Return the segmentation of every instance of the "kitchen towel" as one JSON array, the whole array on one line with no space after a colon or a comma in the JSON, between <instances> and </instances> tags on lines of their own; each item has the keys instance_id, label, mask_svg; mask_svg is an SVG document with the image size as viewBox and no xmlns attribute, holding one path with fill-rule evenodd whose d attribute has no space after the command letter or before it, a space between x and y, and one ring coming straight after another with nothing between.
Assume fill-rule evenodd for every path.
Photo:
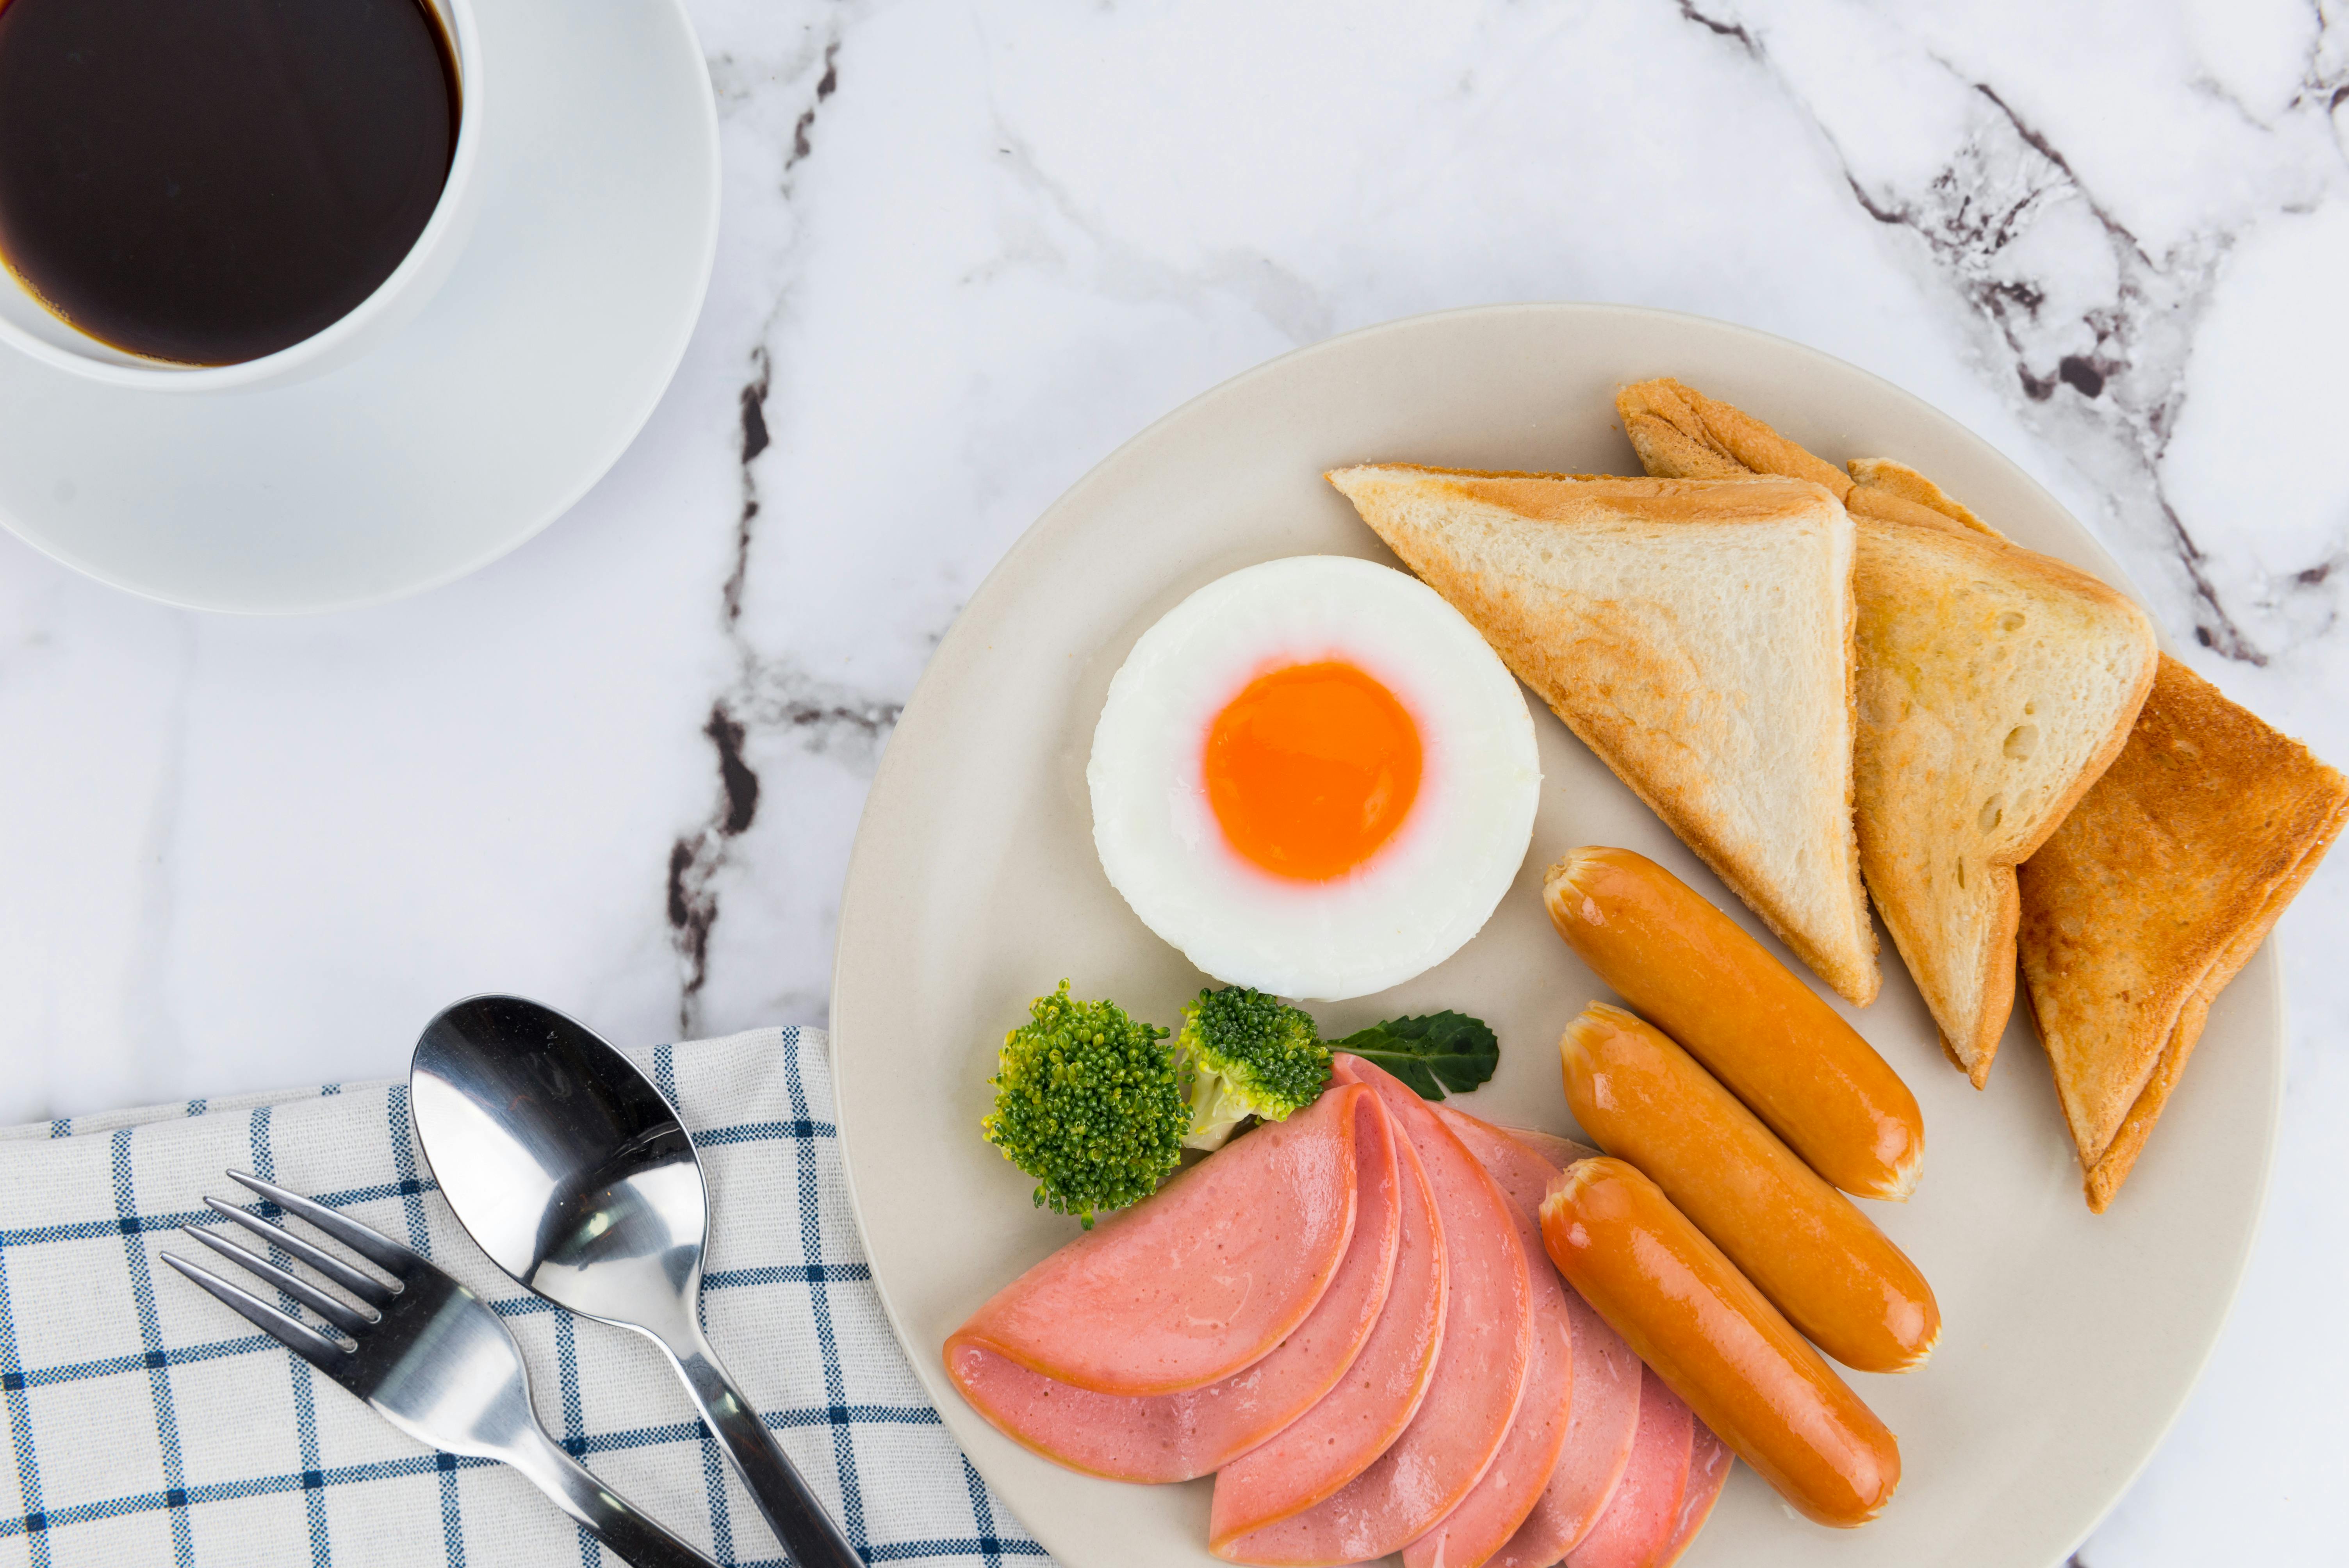
<instances>
[{"instance_id":1,"label":"kitchen towel","mask_svg":"<svg viewBox=\"0 0 2349 1568\"><path fill-rule=\"evenodd\" d=\"M202 1196L252 1201L222 1173L233 1167L317 1198L426 1254L493 1305L520 1341L542 1423L598 1477L724 1564L781 1566L781 1553L655 1346L630 1332L575 1318L516 1287L478 1252L440 1198L415 1144L405 1082L340 1085L67 1119L0 1131L0 1382L15 1461L0 1467L0 1563L48 1568L597 1568L616 1560L505 1466L424 1449L157 1260L164 1248L246 1281L179 1230L211 1219ZM708 1336L810 1484L870 1563L1048 1564L1043 1552L992 1496L943 1427L890 1334L846 1202L823 1034L788 1026L631 1053L678 1109L709 1174L713 1222L702 1305Z\"/></svg>"}]
</instances>

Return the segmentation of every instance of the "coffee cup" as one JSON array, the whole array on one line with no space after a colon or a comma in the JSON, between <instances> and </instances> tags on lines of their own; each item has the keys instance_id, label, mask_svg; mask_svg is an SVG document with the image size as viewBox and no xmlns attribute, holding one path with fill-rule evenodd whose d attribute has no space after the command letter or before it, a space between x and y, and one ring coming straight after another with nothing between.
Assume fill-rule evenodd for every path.
<instances>
[{"instance_id":1,"label":"coffee cup","mask_svg":"<svg viewBox=\"0 0 2349 1568\"><path fill-rule=\"evenodd\" d=\"M232 363L190 364L130 352L87 333L44 303L14 266L0 266L0 343L42 365L112 387L185 395L285 386L347 364L383 342L420 313L452 271L470 236L481 200L481 142L485 124L485 81L474 0L417 0L429 9L440 28L458 106L445 180L423 225L396 266L350 309L290 345Z\"/></svg>"}]
</instances>

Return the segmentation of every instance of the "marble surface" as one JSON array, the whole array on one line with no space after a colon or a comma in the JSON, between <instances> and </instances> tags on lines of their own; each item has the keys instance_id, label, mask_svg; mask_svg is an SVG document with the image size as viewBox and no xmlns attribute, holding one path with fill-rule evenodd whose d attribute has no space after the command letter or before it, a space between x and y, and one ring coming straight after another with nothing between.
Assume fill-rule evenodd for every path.
<instances>
[{"instance_id":1,"label":"marble surface","mask_svg":"<svg viewBox=\"0 0 2349 1568\"><path fill-rule=\"evenodd\" d=\"M720 104L728 202L715 284L683 371L635 448L571 516L499 565L421 598L327 618L258 622L179 613L98 587L0 538L0 1120L399 1069L422 1019L475 988L538 994L628 1041L824 1017L835 901L865 783L926 655L993 562L1057 492L1155 416L1261 359L1353 327L1444 306L1541 297L1638 302L1730 318L1837 353L1931 400L2013 456L2106 539L2199 670L2335 762L2349 761L2349 5L2341 0L1863 5L1830 0L1599 0L1546 5L1005 4L692 0ZM2349 1371L2336 1306L2349 1293L2349 985L2338 965L2349 862L2323 870L2279 929L2293 1007L2283 1144L2250 1281L2203 1382L2160 1456L2076 1558L2090 1568L2330 1559L2349 1530L2340 1476Z\"/></svg>"}]
</instances>

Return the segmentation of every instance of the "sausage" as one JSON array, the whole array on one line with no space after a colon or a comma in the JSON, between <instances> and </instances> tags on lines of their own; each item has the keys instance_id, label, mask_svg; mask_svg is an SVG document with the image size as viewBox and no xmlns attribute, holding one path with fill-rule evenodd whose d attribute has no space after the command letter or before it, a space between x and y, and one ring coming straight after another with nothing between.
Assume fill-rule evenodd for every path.
<instances>
[{"instance_id":1,"label":"sausage","mask_svg":"<svg viewBox=\"0 0 2349 1568\"><path fill-rule=\"evenodd\" d=\"M1602 1156L1569 1166L1547 1189L1540 1216L1546 1249L1565 1277L1714 1433L1806 1516L1822 1524L1851 1528L1874 1518L1898 1489L1901 1465L1894 1436L1728 1259L1672 1206L1661 1189L1623 1161Z\"/></svg>"},{"instance_id":2,"label":"sausage","mask_svg":"<svg viewBox=\"0 0 2349 1568\"><path fill-rule=\"evenodd\" d=\"M1561 937L1605 984L1700 1060L1830 1184L1857 1196L1901 1200L1912 1191L1923 1163L1923 1127L1916 1099L1899 1076L1832 1007L1733 921L1661 866L1628 849L1587 847L1573 851L1545 874L1544 902Z\"/></svg>"},{"instance_id":3,"label":"sausage","mask_svg":"<svg viewBox=\"0 0 2349 1568\"><path fill-rule=\"evenodd\" d=\"M1854 1204L1822 1180L1671 1038L1627 1011L1595 1003L1568 1026L1559 1046L1568 1105L1578 1122L1609 1153L1625 1160L1650 1178L1795 1326L1825 1353L1849 1367L1870 1372L1904 1372L1924 1362L1938 1336L1941 1322L1933 1295L1919 1270Z\"/></svg>"}]
</instances>

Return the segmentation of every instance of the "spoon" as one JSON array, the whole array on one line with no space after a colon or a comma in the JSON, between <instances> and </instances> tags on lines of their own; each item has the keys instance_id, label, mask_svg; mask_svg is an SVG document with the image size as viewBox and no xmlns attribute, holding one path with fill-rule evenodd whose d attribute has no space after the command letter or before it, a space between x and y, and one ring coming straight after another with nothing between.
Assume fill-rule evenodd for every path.
<instances>
[{"instance_id":1,"label":"spoon","mask_svg":"<svg viewBox=\"0 0 2349 1568\"><path fill-rule=\"evenodd\" d=\"M411 1061L411 1108L420 1141L444 1197L479 1246L515 1282L571 1312L643 1333L661 1346L797 1568L863 1568L858 1558L719 1362L699 1326L698 1311L707 1227L707 1190L691 1140L655 1084L616 1050L580 1023L522 997L484 995L453 1004L425 1026Z\"/></svg>"}]
</instances>

